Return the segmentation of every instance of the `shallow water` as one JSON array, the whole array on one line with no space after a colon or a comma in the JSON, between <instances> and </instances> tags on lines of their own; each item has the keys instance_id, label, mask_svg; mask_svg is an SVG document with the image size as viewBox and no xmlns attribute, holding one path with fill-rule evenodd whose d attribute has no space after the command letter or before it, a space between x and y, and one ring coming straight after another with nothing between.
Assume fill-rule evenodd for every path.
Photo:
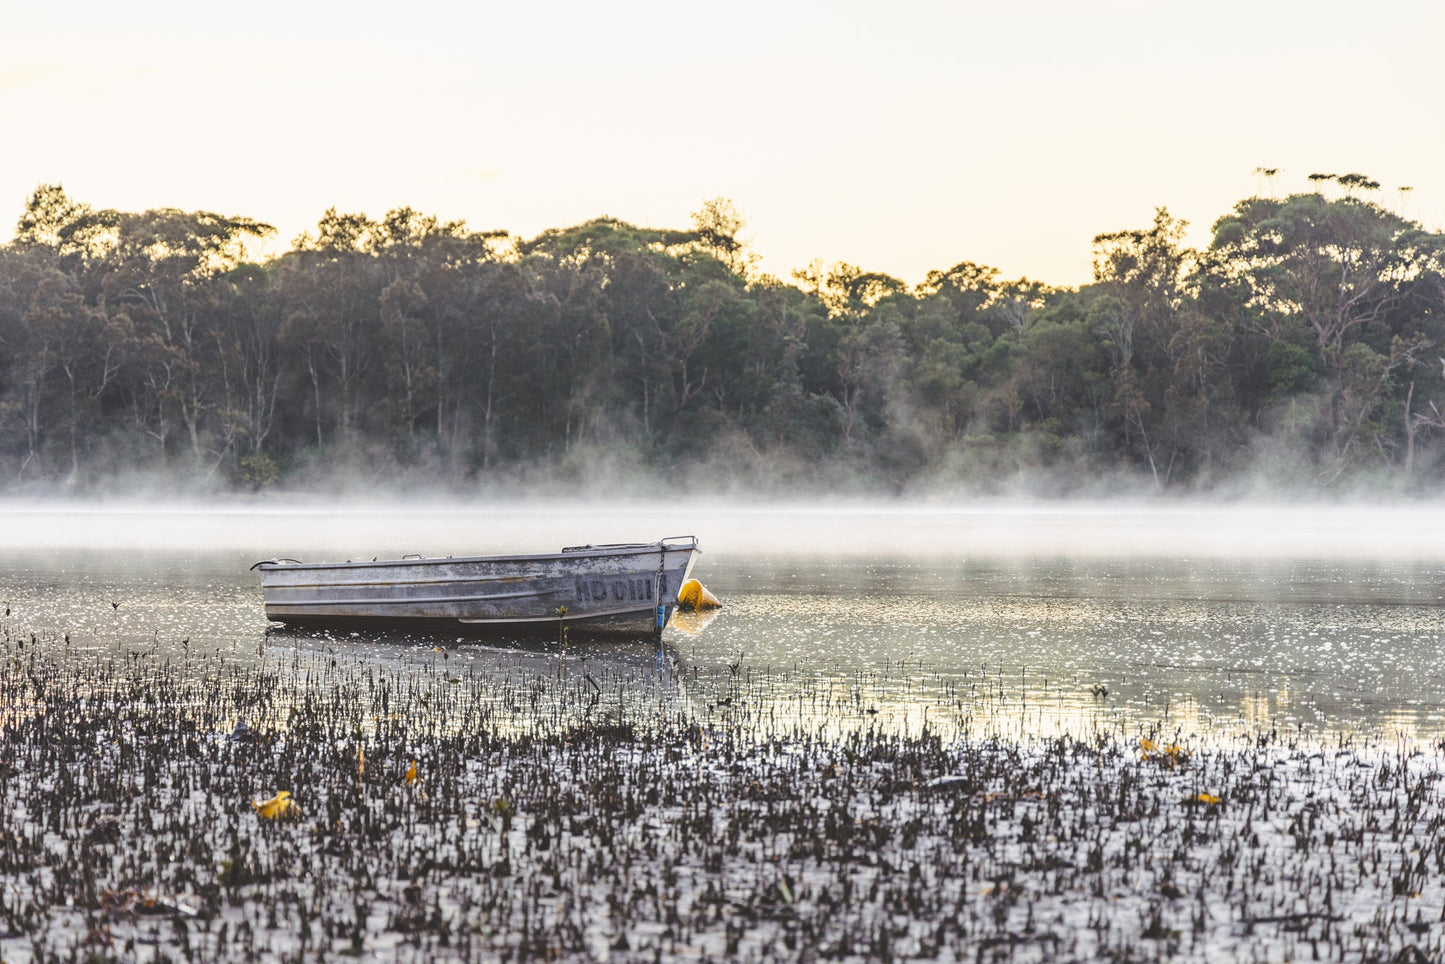
<instances>
[{"instance_id":1,"label":"shallow water","mask_svg":"<svg viewBox=\"0 0 1445 964\"><path fill-rule=\"evenodd\" d=\"M1305 956L1440 960L1440 784L1445 705L1440 632L1444 513L1419 510L831 506L800 508L478 505L445 509L297 506L0 508L0 733L0 814L4 814L0 958L18 961L77 957L99 948L128 959L142 941L178 958L223 959L235 941L287 958L317 947L416 960L510 954L571 960L802 955L871 958L1294 960ZM676 619L663 644L499 641L280 633L265 621L252 562L279 554L314 559L513 550L641 539L695 532L706 550L695 571L727 604L713 616ZM269 822L246 804L293 792L302 819Z\"/></svg>"},{"instance_id":2,"label":"shallow water","mask_svg":"<svg viewBox=\"0 0 1445 964\"><path fill-rule=\"evenodd\" d=\"M1176 728L1202 739L1260 727L1375 734L1385 739L1436 740L1445 736L1445 653L1440 624L1445 593L1445 553L1434 547L1444 516L1432 510L947 507L671 508L536 505L421 509L290 505L180 508L12 506L0 515L11 548L0 557L1 626L10 637L63 659L82 662L142 654L157 661L208 655L297 667L334 658L466 675L571 673L612 679L621 700L666 698L700 720L742 714L812 730L839 730L887 721L909 727L958 725L1003 735L1079 734L1100 725ZM529 645L347 634L335 637L268 633L252 561L282 554L308 559L551 549L567 544L647 539L686 532L699 535L704 551L695 572L726 604L712 619L678 621L667 630L661 659L649 644Z\"/></svg>"}]
</instances>

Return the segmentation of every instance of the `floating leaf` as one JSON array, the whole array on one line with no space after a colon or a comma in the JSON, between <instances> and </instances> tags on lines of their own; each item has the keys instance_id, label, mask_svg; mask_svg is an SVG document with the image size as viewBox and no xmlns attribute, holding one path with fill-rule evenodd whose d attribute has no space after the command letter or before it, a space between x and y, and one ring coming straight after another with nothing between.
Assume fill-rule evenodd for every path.
<instances>
[{"instance_id":1,"label":"floating leaf","mask_svg":"<svg viewBox=\"0 0 1445 964\"><path fill-rule=\"evenodd\" d=\"M1222 798L1218 796L1205 792L1201 792L1185 799L1183 803L1190 804L1195 804L1207 806L1217 806L1222 802Z\"/></svg>"},{"instance_id":2,"label":"floating leaf","mask_svg":"<svg viewBox=\"0 0 1445 964\"><path fill-rule=\"evenodd\" d=\"M413 759L403 779L407 785L413 785L418 781L417 768L417 761Z\"/></svg>"},{"instance_id":3,"label":"floating leaf","mask_svg":"<svg viewBox=\"0 0 1445 964\"><path fill-rule=\"evenodd\" d=\"M264 802L252 801L253 810L261 817L267 819L295 818L300 816L300 809L291 799L291 792L282 790L278 792L273 798Z\"/></svg>"},{"instance_id":4,"label":"floating leaf","mask_svg":"<svg viewBox=\"0 0 1445 964\"><path fill-rule=\"evenodd\" d=\"M179 916L194 917L199 913L195 908L181 901L167 898L159 898L133 888L120 891L107 888L100 891L99 902L101 908L113 914L131 917L150 915Z\"/></svg>"},{"instance_id":5,"label":"floating leaf","mask_svg":"<svg viewBox=\"0 0 1445 964\"><path fill-rule=\"evenodd\" d=\"M1170 767L1180 765L1188 759L1192 752L1181 747L1176 744L1171 744L1162 748L1154 741L1143 737L1140 741L1141 759L1146 762L1156 763Z\"/></svg>"}]
</instances>

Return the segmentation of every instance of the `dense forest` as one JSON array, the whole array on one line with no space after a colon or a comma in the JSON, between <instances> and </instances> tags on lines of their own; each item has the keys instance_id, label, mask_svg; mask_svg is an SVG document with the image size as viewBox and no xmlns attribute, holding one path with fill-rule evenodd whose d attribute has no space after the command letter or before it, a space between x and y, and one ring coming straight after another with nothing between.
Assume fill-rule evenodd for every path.
<instances>
[{"instance_id":1,"label":"dense forest","mask_svg":"<svg viewBox=\"0 0 1445 964\"><path fill-rule=\"evenodd\" d=\"M106 492L142 482L170 490L358 490L384 484L442 492L652 493L676 486L722 493L1088 494L1161 492L1434 493L1445 464L1445 237L1387 209L1371 179L1313 174L1308 193L1244 199L1216 221L1206 250L1186 247L1183 224L1161 208L1151 225L1095 237L1092 284L1058 288L969 262L931 272L918 287L850 264L811 264L787 281L759 273L736 208L723 198L705 202L685 230L644 229L607 217L525 239L399 209L377 220L330 210L282 254L254 264L247 252L273 229L249 218L165 209L134 213L95 209L46 184L29 196L11 242L0 248L0 489L11 493Z\"/></svg>"}]
</instances>

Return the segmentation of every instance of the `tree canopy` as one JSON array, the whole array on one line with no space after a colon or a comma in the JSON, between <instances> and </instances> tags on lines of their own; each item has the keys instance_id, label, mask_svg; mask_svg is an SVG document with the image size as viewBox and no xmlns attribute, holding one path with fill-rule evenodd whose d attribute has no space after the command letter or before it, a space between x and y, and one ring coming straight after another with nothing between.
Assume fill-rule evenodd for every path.
<instances>
[{"instance_id":1,"label":"tree canopy","mask_svg":"<svg viewBox=\"0 0 1445 964\"><path fill-rule=\"evenodd\" d=\"M1434 492L1445 451L1445 239L1372 200L1380 185L1362 174L1318 175L1299 195L1245 198L1216 221L1206 249L1187 248L1183 224L1161 207L1151 225L1096 236L1093 283L1059 288L967 261L930 272L918 287L858 265L812 263L785 281L758 273L740 210L724 197L704 201L685 229L644 228L607 217L522 238L400 208L377 219L330 209L284 253L257 264L247 252L273 229L252 219L168 208L136 213L94 209L52 184L35 189L0 255L0 490L95 491L141 472L214 489L424 482L449 491L685 485L748 493L847 492L1093 493L1251 490Z\"/></svg>"}]
</instances>

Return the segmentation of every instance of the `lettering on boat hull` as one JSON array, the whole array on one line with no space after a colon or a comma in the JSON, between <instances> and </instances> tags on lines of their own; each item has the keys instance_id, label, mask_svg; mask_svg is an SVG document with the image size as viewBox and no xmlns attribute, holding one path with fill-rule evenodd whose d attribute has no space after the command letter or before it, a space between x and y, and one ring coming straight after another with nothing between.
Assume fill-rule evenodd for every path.
<instances>
[{"instance_id":1,"label":"lettering on boat hull","mask_svg":"<svg viewBox=\"0 0 1445 964\"><path fill-rule=\"evenodd\" d=\"M577 602L599 601L651 601L654 597L652 580L645 578L634 578L619 580L579 579L575 583L575 598Z\"/></svg>"}]
</instances>

